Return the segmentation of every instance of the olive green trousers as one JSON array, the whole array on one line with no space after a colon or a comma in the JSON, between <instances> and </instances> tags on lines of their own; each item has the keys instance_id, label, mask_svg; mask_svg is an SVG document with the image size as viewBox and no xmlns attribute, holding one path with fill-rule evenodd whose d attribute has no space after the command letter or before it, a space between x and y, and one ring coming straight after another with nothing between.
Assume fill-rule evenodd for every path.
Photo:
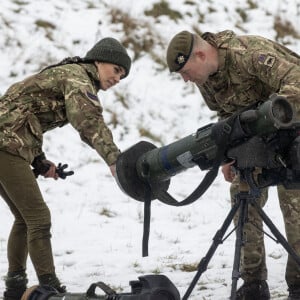
<instances>
[{"instance_id":1,"label":"olive green trousers","mask_svg":"<svg viewBox=\"0 0 300 300\"><path fill-rule=\"evenodd\" d=\"M8 264L8 272L17 272L26 269L26 262L29 254L37 275L50 274L55 273L51 244L50 240L51 236L50 232L51 222L51 218L49 209L44 201L38 185L30 166L25 160L20 157L12 155L4 151L0 151L0 194L9 207L14 217L14 221L9 235L7 248Z\"/></svg>"},{"instance_id":2,"label":"olive green trousers","mask_svg":"<svg viewBox=\"0 0 300 300\"><path fill-rule=\"evenodd\" d=\"M265 250L263 228L263 221L253 206L249 205L247 218L249 222L244 225L244 236L245 242L242 248L241 267L241 276L245 281L262 280L266 280L267 278L266 255ZM300 190L287 190L282 186L278 186L277 189L279 202L285 227L285 235L284 232L280 232L286 236L287 240L296 253L300 256ZM298 265L290 255L288 255L285 278L288 286L300 286L300 268ZM235 200L235 195L237 195L239 191L239 176L237 176L231 185L230 189L232 204ZM268 189L265 188L261 190L261 197L255 201L263 208L268 198ZM235 224L237 224L238 213L235 217ZM275 199L269 199L269 201L275 201ZM272 220L276 225L276 220Z\"/></svg>"}]
</instances>

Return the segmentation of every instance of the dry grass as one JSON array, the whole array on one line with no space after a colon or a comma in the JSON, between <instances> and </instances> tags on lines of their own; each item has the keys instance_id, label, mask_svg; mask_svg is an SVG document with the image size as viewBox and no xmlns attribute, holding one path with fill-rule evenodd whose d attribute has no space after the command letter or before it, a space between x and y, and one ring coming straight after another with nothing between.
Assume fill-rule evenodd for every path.
<instances>
[{"instance_id":1,"label":"dry grass","mask_svg":"<svg viewBox=\"0 0 300 300\"><path fill-rule=\"evenodd\" d=\"M280 16L276 16L274 22L274 30L276 31L276 35L275 39L278 41L280 41L286 36L290 36L294 38L299 39L300 38L300 34L290 21L286 20L282 20Z\"/></svg>"}]
</instances>

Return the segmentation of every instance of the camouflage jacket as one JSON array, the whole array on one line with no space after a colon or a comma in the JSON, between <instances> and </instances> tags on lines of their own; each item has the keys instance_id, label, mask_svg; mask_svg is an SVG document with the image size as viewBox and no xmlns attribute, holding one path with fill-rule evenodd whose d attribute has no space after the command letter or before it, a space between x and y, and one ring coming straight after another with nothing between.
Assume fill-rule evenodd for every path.
<instances>
[{"instance_id":1,"label":"camouflage jacket","mask_svg":"<svg viewBox=\"0 0 300 300\"><path fill-rule=\"evenodd\" d=\"M11 86L7 91L0 99L0 149L1 149L22 157L31 164L35 157L42 154L43 133L55 128L69 123L79 132L81 139L97 151L109 166L114 163L119 153L118 147L114 144L112 134L110 130L104 122L102 113L103 109L97 96L100 87L96 67L92 64L67 64L49 68L45 70Z\"/></svg>"},{"instance_id":2,"label":"camouflage jacket","mask_svg":"<svg viewBox=\"0 0 300 300\"><path fill-rule=\"evenodd\" d=\"M209 77L205 84L198 86L205 101L210 109L216 111L219 118L225 118L231 115L231 114L259 101L267 100L270 95L275 93L286 97L300 117L300 56L283 46L270 40L257 36L246 35L244 36L237 36L233 31L224 31L216 34L206 33L202 36L205 40L218 49L219 64L219 68L217 72Z\"/></svg>"}]
</instances>

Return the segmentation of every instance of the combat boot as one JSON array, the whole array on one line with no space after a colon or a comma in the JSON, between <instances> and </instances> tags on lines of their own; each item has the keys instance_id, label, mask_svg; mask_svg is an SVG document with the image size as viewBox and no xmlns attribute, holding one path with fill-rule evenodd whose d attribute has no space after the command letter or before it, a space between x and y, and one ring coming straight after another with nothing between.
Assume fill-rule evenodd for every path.
<instances>
[{"instance_id":1,"label":"combat boot","mask_svg":"<svg viewBox=\"0 0 300 300\"><path fill-rule=\"evenodd\" d=\"M258 281L244 282L244 284L237 290L236 299L237 300L269 300L270 298L270 294L268 285L266 281L262 280L256 280Z\"/></svg>"},{"instance_id":2,"label":"combat boot","mask_svg":"<svg viewBox=\"0 0 300 300\"><path fill-rule=\"evenodd\" d=\"M300 300L300 286L290 286L288 290L289 291L289 295L287 300Z\"/></svg>"},{"instance_id":3,"label":"combat boot","mask_svg":"<svg viewBox=\"0 0 300 300\"><path fill-rule=\"evenodd\" d=\"M66 286L61 285L60 281L59 280L55 274L46 274L38 276L40 286L41 285L46 285L54 288L60 293L66 293Z\"/></svg>"},{"instance_id":4,"label":"combat boot","mask_svg":"<svg viewBox=\"0 0 300 300\"><path fill-rule=\"evenodd\" d=\"M18 272L8 272L7 277L6 275L5 281L6 289L3 295L3 299L6 300L20 300L27 287L28 280L25 271L20 271Z\"/></svg>"}]
</instances>

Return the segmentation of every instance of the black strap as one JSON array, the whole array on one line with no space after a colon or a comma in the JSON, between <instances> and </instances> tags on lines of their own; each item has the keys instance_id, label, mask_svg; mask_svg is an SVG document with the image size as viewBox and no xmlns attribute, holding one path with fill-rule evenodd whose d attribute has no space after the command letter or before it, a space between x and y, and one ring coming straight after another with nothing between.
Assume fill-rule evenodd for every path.
<instances>
[{"instance_id":1,"label":"black strap","mask_svg":"<svg viewBox=\"0 0 300 300\"><path fill-rule=\"evenodd\" d=\"M178 201L170 195L167 191L163 190L158 190L156 194L155 195L158 200L166 204L173 206L183 206L188 205L194 202L200 198L206 191L215 179L218 174L218 169L221 163L220 161L219 165L207 172L205 176L201 182L198 186L188 197L181 201Z\"/></svg>"},{"instance_id":2,"label":"black strap","mask_svg":"<svg viewBox=\"0 0 300 300\"><path fill-rule=\"evenodd\" d=\"M86 296L89 297L94 297L96 296L95 291L96 287L98 287L102 289L106 294L106 295L111 296L116 296L117 294L114 290L109 287L109 286L102 282L98 282L91 284L86 293Z\"/></svg>"},{"instance_id":3,"label":"black strap","mask_svg":"<svg viewBox=\"0 0 300 300\"><path fill-rule=\"evenodd\" d=\"M224 158L224 153L226 151L233 125L235 121L236 115L235 115L230 118L223 125L222 134L218 141L218 146L216 155L211 169L207 172L205 176L197 188L185 199L179 202L168 193L167 191L157 188L157 186L154 187L155 183L152 183L151 180L148 180L149 189L146 189L144 203L144 220L143 243L143 247L142 251L143 257L148 255L148 245L150 229L151 205L151 194L155 195L155 198L164 203L169 205L176 206L183 206L188 205L194 202L200 198L206 191L215 179L218 174L218 170Z\"/></svg>"},{"instance_id":4,"label":"black strap","mask_svg":"<svg viewBox=\"0 0 300 300\"><path fill-rule=\"evenodd\" d=\"M150 190L146 192L144 204L144 220L143 243L143 256L148 256L148 244L150 229L151 205L151 195L153 194L155 198L164 203L173 206L183 206L188 205L194 202L200 198L206 191L218 175L218 170L224 159L225 153L228 147L230 140L230 136L232 132L235 123L240 113L247 110L258 106L259 102L255 102L257 103L252 104L238 112L235 113L224 122L219 125L223 126L218 133L218 138L216 139L217 147L217 152L211 169L208 171L203 179L196 189L185 199L181 201L178 201L174 198L165 190L158 187L159 183L153 183L149 178L148 183Z\"/></svg>"},{"instance_id":5,"label":"black strap","mask_svg":"<svg viewBox=\"0 0 300 300\"><path fill-rule=\"evenodd\" d=\"M145 193L144 210L143 236L142 247L142 256L144 257L148 256L148 246L150 231L151 210L151 190L150 186L147 186L146 189Z\"/></svg>"},{"instance_id":6,"label":"black strap","mask_svg":"<svg viewBox=\"0 0 300 300\"><path fill-rule=\"evenodd\" d=\"M162 202L169 205L176 206L182 206L187 205L192 203L201 197L215 179L218 173L218 168L217 166L211 170L207 173L205 177L200 184L192 194L183 201L179 202L171 196L168 192L163 190L159 190L154 194L157 199ZM144 220L143 233L142 252L142 256L144 257L148 256L148 247L150 231L151 207L151 196L146 196L144 200ZM149 183L149 191L150 191L149 195L151 195L151 186ZM153 191L157 189L153 189Z\"/></svg>"}]
</instances>

